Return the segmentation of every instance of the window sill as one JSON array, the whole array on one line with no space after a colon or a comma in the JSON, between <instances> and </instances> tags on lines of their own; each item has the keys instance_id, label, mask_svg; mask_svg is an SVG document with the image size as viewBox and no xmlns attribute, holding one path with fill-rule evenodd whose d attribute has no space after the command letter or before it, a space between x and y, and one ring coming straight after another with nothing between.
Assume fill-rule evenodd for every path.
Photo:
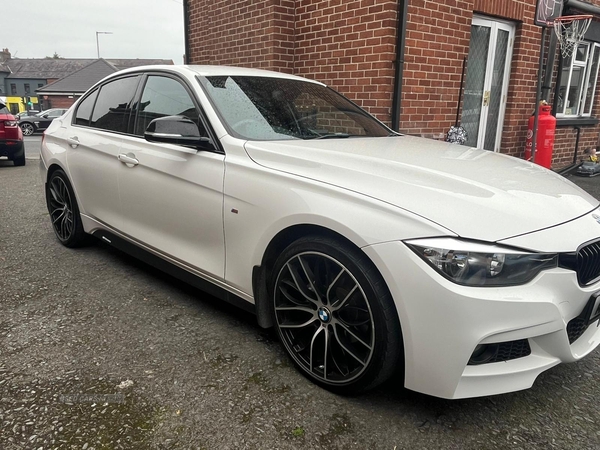
<instances>
[{"instance_id":1,"label":"window sill","mask_svg":"<svg viewBox=\"0 0 600 450\"><path fill-rule=\"evenodd\" d=\"M582 126L587 126L596 125L600 122L598 118L594 117L569 117L565 118L557 118L556 126L558 127L575 126L573 127Z\"/></svg>"}]
</instances>

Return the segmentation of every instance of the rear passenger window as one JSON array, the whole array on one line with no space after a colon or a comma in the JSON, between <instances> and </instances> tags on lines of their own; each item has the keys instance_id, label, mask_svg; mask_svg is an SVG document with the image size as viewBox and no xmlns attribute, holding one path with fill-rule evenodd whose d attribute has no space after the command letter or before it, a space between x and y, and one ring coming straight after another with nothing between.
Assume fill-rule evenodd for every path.
<instances>
[{"instance_id":1,"label":"rear passenger window","mask_svg":"<svg viewBox=\"0 0 600 450\"><path fill-rule=\"evenodd\" d=\"M199 118L199 113L194 104L188 92L180 82L169 77L157 76L149 76L146 83L138 110L138 115L135 132L136 135L143 136L144 132L151 121L157 118L174 115L187 117L193 121L198 125L201 136L208 136L206 131L202 123Z\"/></svg>"},{"instance_id":2,"label":"rear passenger window","mask_svg":"<svg viewBox=\"0 0 600 450\"><path fill-rule=\"evenodd\" d=\"M76 112L75 117L75 124L78 125L89 126L89 122L92 110L98 94L98 89L85 98L79 105Z\"/></svg>"},{"instance_id":3,"label":"rear passenger window","mask_svg":"<svg viewBox=\"0 0 600 450\"><path fill-rule=\"evenodd\" d=\"M91 126L96 128L123 133L127 133L131 109L132 101L137 87L139 76L122 78L108 83L101 87L91 118Z\"/></svg>"}]
</instances>

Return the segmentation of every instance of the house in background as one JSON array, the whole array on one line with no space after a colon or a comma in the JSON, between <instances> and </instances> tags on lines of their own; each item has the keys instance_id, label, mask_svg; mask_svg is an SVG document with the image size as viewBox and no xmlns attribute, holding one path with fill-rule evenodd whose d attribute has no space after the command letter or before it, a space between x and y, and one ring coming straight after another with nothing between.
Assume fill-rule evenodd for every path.
<instances>
[{"instance_id":1,"label":"house in background","mask_svg":"<svg viewBox=\"0 0 600 450\"><path fill-rule=\"evenodd\" d=\"M74 103L78 96L106 75L125 68L149 65L173 65L173 60L155 59L117 59L43 58L34 58L28 59L12 58L8 49L3 49L0 53L0 97L6 98L7 107L15 114L30 109L42 110L52 107L67 107ZM40 90L48 85L56 85L63 91L51 90L41 93ZM87 84L87 88L80 92L81 88ZM73 83L73 88L69 88L69 83ZM67 82L62 82L67 77Z\"/></svg>"},{"instance_id":2,"label":"house in background","mask_svg":"<svg viewBox=\"0 0 600 450\"><path fill-rule=\"evenodd\" d=\"M524 152L528 120L534 109L542 29L534 24L537 1L547 7L564 4L562 15L592 14L595 20L572 58L562 58L556 48L546 64L545 92L557 118L553 165L559 167L571 163L576 148L596 146L600 130L600 92L597 88L600 56L600 0L501 0L355 0L259 0L252 2L186 0L184 4L186 19L186 60L192 64L223 64L270 69L312 78L332 86L394 128L406 133L443 140L459 113L459 121L469 132L469 145L521 157ZM466 59L464 95L459 102L461 74ZM549 39L544 46L553 48Z\"/></svg>"}]
</instances>

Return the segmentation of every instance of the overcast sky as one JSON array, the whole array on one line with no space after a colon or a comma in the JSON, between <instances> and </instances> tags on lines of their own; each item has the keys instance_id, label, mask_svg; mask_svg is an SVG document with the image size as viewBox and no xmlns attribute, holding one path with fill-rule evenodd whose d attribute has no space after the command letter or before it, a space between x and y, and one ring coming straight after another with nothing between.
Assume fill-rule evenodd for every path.
<instances>
[{"instance_id":1,"label":"overcast sky","mask_svg":"<svg viewBox=\"0 0 600 450\"><path fill-rule=\"evenodd\" d=\"M183 12L183 0L15 0L4 6L0 28L0 47L9 49L14 57L23 58L42 58L56 53L65 58L97 58L96 31L108 31L114 34L99 35L100 56L106 58L151 58L172 59L175 64L182 64L184 51Z\"/></svg>"}]
</instances>

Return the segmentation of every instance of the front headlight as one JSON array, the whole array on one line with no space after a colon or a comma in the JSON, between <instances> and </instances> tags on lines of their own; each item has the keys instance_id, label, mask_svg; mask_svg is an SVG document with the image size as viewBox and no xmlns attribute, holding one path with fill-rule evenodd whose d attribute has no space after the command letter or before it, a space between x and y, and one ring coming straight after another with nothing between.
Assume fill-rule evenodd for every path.
<instances>
[{"instance_id":1,"label":"front headlight","mask_svg":"<svg viewBox=\"0 0 600 450\"><path fill-rule=\"evenodd\" d=\"M530 282L540 271L558 266L558 254L530 253L496 245L462 240L451 238L429 238L408 241L404 243L441 274L450 280L458 284L483 287L520 285Z\"/></svg>"}]
</instances>

